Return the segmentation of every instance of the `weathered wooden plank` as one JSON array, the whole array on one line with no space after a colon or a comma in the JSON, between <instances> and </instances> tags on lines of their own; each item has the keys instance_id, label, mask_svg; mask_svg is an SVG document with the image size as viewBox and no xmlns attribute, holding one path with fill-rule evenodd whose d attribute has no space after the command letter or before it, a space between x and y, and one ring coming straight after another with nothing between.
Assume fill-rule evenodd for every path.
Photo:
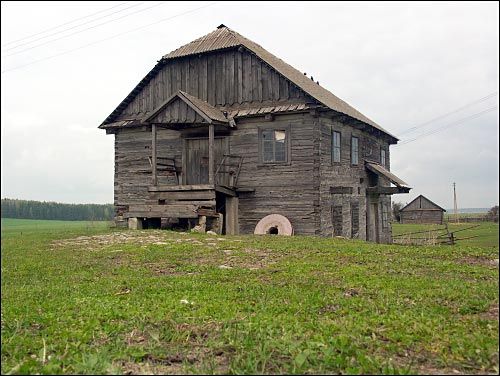
<instances>
[{"instance_id":1,"label":"weathered wooden plank","mask_svg":"<svg viewBox=\"0 0 500 376\"><path fill-rule=\"evenodd\" d=\"M158 199L165 200L214 200L216 196L214 190L201 191L195 190L197 191L188 191L166 192L157 192L154 197Z\"/></svg>"},{"instance_id":2,"label":"weathered wooden plank","mask_svg":"<svg viewBox=\"0 0 500 376\"><path fill-rule=\"evenodd\" d=\"M134 212L132 211L155 212L161 212L166 210L187 211L194 211L198 208L194 205L188 204L178 204L166 205L162 205L156 204L158 205L129 205L129 211Z\"/></svg>"},{"instance_id":3,"label":"weathered wooden plank","mask_svg":"<svg viewBox=\"0 0 500 376\"><path fill-rule=\"evenodd\" d=\"M234 190L218 185L216 187L216 191L223 193L229 196L237 196L236 192Z\"/></svg>"},{"instance_id":4,"label":"weathered wooden plank","mask_svg":"<svg viewBox=\"0 0 500 376\"><path fill-rule=\"evenodd\" d=\"M225 95L224 90L225 92L224 77L224 55L218 54L216 57L216 64L215 69L216 77L215 75L216 89L216 104L221 105L225 105Z\"/></svg>"},{"instance_id":5,"label":"weathered wooden plank","mask_svg":"<svg viewBox=\"0 0 500 376\"><path fill-rule=\"evenodd\" d=\"M147 189L151 192L159 192L163 191L166 192L170 191L203 190L213 190L216 188L212 185L206 184L202 184L198 185L165 185L151 186Z\"/></svg>"},{"instance_id":6,"label":"weathered wooden plank","mask_svg":"<svg viewBox=\"0 0 500 376\"><path fill-rule=\"evenodd\" d=\"M236 101L235 96L235 72L234 68L235 60L235 56L234 51L229 51L231 52L226 53L225 65L226 79L226 104L232 105Z\"/></svg>"},{"instance_id":7,"label":"weathered wooden plank","mask_svg":"<svg viewBox=\"0 0 500 376\"><path fill-rule=\"evenodd\" d=\"M203 99L201 100L207 101L208 97L207 89L208 73L208 60L206 55L204 55L200 58L199 62L199 66L198 79L199 83L198 92L198 98Z\"/></svg>"},{"instance_id":8,"label":"weathered wooden plank","mask_svg":"<svg viewBox=\"0 0 500 376\"><path fill-rule=\"evenodd\" d=\"M235 55L235 71L236 69L235 76L236 74L235 82L236 88L235 101L239 103L242 103L243 99L243 70L242 55L241 51L237 51Z\"/></svg>"},{"instance_id":9,"label":"weathered wooden plank","mask_svg":"<svg viewBox=\"0 0 500 376\"><path fill-rule=\"evenodd\" d=\"M209 164L208 168L209 182L210 185L214 184L214 171L215 173L214 166L214 126L213 124L209 124L209 139L208 143L209 155Z\"/></svg>"},{"instance_id":10,"label":"weathered wooden plank","mask_svg":"<svg viewBox=\"0 0 500 376\"><path fill-rule=\"evenodd\" d=\"M251 55L245 52L242 56L242 102L250 102L252 99L252 76Z\"/></svg>"},{"instance_id":11,"label":"weathered wooden plank","mask_svg":"<svg viewBox=\"0 0 500 376\"><path fill-rule=\"evenodd\" d=\"M152 183L153 185L157 185L157 138L156 125L154 124L153 123L151 132L152 136Z\"/></svg>"}]
</instances>

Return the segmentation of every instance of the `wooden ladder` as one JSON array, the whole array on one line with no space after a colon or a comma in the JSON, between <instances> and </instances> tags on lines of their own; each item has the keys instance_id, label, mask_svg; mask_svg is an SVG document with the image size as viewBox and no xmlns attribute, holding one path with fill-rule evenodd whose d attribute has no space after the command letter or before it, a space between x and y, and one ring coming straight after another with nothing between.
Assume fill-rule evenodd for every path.
<instances>
[{"instance_id":1,"label":"wooden ladder","mask_svg":"<svg viewBox=\"0 0 500 376\"><path fill-rule=\"evenodd\" d=\"M217 168L216 173L215 171L216 181L217 181L220 174L228 174L228 187L233 188L236 186L238 178L240 173L243 157L238 155L224 154L222 159ZM219 185L225 185L224 183Z\"/></svg>"}]
</instances>

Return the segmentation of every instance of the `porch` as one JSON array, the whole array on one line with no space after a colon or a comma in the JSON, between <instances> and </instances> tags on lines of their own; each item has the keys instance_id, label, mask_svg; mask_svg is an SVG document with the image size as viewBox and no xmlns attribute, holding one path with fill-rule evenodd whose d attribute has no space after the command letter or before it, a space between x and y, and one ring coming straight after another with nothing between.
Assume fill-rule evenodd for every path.
<instances>
[{"instance_id":1,"label":"porch","mask_svg":"<svg viewBox=\"0 0 500 376\"><path fill-rule=\"evenodd\" d=\"M242 163L242 157L229 154L228 135L230 127L234 127L234 122L223 113L204 102L183 92L177 92L142 122L151 129L151 153L149 157L151 184L148 188L148 195L144 204L130 205L124 217L129 219L129 228L141 228L140 223L155 222L163 227L165 221L181 221L186 230L203 223L203 231L211 229L218 233L237 233L237 182ZM178 155L167 155L157 146L158 129L163 127L178 130L183 143L182 158Z\"/></svg>"}]
</instances>

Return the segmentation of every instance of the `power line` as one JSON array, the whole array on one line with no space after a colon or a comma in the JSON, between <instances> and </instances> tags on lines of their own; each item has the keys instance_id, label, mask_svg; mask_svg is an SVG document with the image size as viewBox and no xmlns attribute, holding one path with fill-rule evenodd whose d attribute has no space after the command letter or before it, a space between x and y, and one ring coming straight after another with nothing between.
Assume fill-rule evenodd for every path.
<instances>
[{"instance_id":1,"label":"power line","mask_svg":"<svg viewBox=\"0 0 500 376\"><path fill-rule=\"evenodd\" d=\"M126 4L128 2L125 2L120 4L111 7L91 14L78 18L72 20L67 22L36 33L13 41L7 42L1 46L5 46L20 41L31 38L32 37L61 27L70 24L79 20L87 18L106 11L113 9L122 5Z\"/></svg>"},{"instance_id":2,"label":"power line","mask_svg":"<svg viewBox=\"0 0 500 376\"><path fill-rule=\"evenodd\" d=\"M406 133L410 133L416 130L417 129L436 121L458 112L473 105L481 102L491 98L499 94L497 93L499 92L493 92L495 93L491 93L486 96L474 101L467 104L457 109L443 115L441 115L437 117L425 122L410 128L404 131L399 133L399 135L405 134Z\"/></svg>"},{"instance_id":3,"label":"power line","mask_svg":"<svg viewBox=\"0 0 500 376\"><path fill-rule=\"evenodd\" d=\"M108 17L114 14L122 12L129 9L143 4L143 2L135 4L128 7L111 13L103 16L96 19L91 20L81 24L77 25L71 27L39 38L23 43L17 45L4 50L5 52L13 50L25 45L30 44L39 40L47 38L51 36L57 35L69 30L91 23L103 18ZM5 55L3 57L11 56L33 48L49 43L58 39L54 39L31 47L29 47L20 51ZM85 29L81 31L88 30ZM76 34L74 33L69 35ZM59 39L61 39L65 37L63 37Z\"/></svg>"},{"instance_id":4,"label":"power line","mask_svg":"<svg viewBox=\"0 0 500 376\"><path fill-rule=\"evenodd\" d=\"M15 55L35 48L51 43L58 40L63 39L82 32L107 24L138 13L142 12L161 5L163 5L167 2L164 1L146 8L141 9L135 12L130 13L114 19L95 25L82 30L78 31L72 33L37 45L29 47L25 49L3 56L3 57L7 57ZM138 5L133 5L136 6Z\"/></svg>"},{"instance_id":5,"label":"power line","mask_svg":"<svg viewBox=\"0 0 500 376\"><path fill-rule=\"evenodd\" d=\"M465 121L474 119L484 114L492 111L499 108L497 107L499 106L494 106L480 112L461 119L457 121L449 123L444 126L439 128L420 135L412 139L406 140L405 140L399 144L393 146L400 146L417 140L429 135L434 134L451 127L457 125L464 123Z\"/></svg>"},{"instance_id":6,"label":"power line","mask_svg":"<svg viewBox=\"0 0 500 376\"><path fill-rule=\"evenodd\" d=\"M11 71L23 68L37 63L43 61L59 56L63 55L85 48L108 40L113 39L122 35L137 31L156 24L178 17L187 14L195 12L202 9L216 4L215 2L187 11L183 12L173 16L165 18L149 24L117 34L113 36L90 43L58 54L53 55L37 60L33 61L33 62L2 71L1 74Z\"/></svg>"}]
</instances>

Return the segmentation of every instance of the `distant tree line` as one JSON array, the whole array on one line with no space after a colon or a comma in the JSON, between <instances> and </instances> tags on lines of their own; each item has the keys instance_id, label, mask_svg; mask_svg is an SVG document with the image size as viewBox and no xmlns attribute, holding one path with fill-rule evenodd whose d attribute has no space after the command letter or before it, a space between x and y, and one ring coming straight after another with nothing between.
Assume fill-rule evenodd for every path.
<instances>
[{"instance_id":1,"label":"distant tree line","mask_svg":"<svg viewBox=\"0 0 500 376\"><path fill-rule=\"evenodd\" d=\"M490 221L497 222L499 221L499 206L497 205L493 206L495 207L490 208L490 209L487 214L487 216Z\"/></svg>"},{"instance_id":2,"label":"distant tree line","mask_svg":"<svg viewBox=\"0 0 500 376\"><path fill-rule=\"evenodd\" d=\"M6 198L1 200L1 218L8 218L38 219L55 220L112 220L114 213L114 208L112 204L70 204L51 202L45 202L26 200L10 199Z\"/></svg>"}]
</instances>

